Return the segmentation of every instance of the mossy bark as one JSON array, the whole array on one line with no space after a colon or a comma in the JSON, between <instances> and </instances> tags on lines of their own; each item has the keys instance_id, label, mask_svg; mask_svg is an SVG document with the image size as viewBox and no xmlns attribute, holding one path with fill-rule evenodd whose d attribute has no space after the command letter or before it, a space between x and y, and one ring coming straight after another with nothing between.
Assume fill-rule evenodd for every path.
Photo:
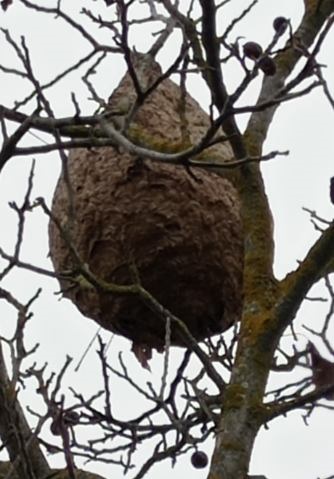
<instances>
[{"instance_id":1,"label":"mossy bark","mask_svg":"<svg viewBox=\"0 0 334 479\"><path fill-rule=\"evenodd\" d=\"M267 381L276 347L284 330L293 320L308 290L318 280L333 255L330 246L334 233L332 224L323 236L310 251L306 259L295 272L288 276L286 280L279 282L273 277L273 256L274 250L272 218L259 165L246 165L240 170L237 184L240 195L245 234L244 308L236 357L230 382L223 397L221 420L208 479L246 479L255 439L260 428L266 421L269 416L269 412L263 401ZM288 76L301 56L301 51L289 47L276 56L277 74L272 78L266 78L258 100L259 104L273 97L283 86ZM329 14L334 11L334 0L321 2L321 7L314 10L314 2L305 2L308 8L295 35L307 48L311 45ZM252 115L243 139L249 155L260 155L271 122L278 105Z\"/></svg>"}]
</instances>

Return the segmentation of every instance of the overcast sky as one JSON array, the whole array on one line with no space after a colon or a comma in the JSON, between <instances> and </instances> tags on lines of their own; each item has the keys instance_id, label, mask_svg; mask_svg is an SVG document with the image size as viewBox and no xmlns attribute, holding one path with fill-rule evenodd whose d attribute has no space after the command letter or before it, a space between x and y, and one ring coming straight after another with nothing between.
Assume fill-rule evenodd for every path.
<instances>
[{"instance_id":1,"label":"overcast sky","mask_svg":"<svg viewBox=\"0 0 334 479\"><path fill-rule=\"evenodd\" d=\"M313 209L322 217L332 220L333 208L329 199L329 179L334 173L333 163L334 153L333 131L334 113L320 89L309 96L284 105L276 115L265 146L265 153L274 150L290 150L290 156L277 158L263 165L266 187L275 221L276 271L280 278L296 266L318 236L302 207ZM300 413L294 413L285 418L272 422L268 430L259 434L253 456L251 472L266 475L270 479L309 479L324 478L334 473L333 413L320 408L311 416L309 428L305 426ZM24 301L33 295L39 285L43 286L43 293L34 308L35 316L27 330L27 336L31 345L36 341L41 342L37 358L50 364L50 370L59 368L64 362L66 353L75 358L76 364L97 328L92 321L83 318L67 300L61 301L53 294L57 289L57 282L20 271L7 277L3 285ZM43 84L90 50L88 44L59 19L26 11L16 0L6 13L1 12L1 25L10 30L15 38L25 34L35 70ZM1 247L10 254L16 233L16 216L8 207L8 201L22 201L32 157L12 159L1 174L0 181ZM272 39L272 21L278 14L290 18L293 26L297 26L302 14L303 1L280 0L274 1L262 0L234 34L265 45ZM48 257L47 220L39 211L29 215L23 251L24 259L44 267L51 267ZM48 93L57 116L66 116L74 113L70 98L71 91L75 91L83 113L89 113L95 109L78 74L74 74ZM60 169L60 162L56 152L37 158L33 197L43 196L50 202ZM93 347L80 371L67 378L67 385L74 385L78 390L89 392L101 386L100 371ZM158 381L161 373L162 357L153 362L151 374L142 370L133 358L128 341L116 337L111 344L109 353L111 360L116 359L118 350L123 350L126 359L138 381ZM108 97L125 70L120 58L106 65L96 76L96 82L101 96ZM21 98L31 89L15 76L0 73L0 103L10 107L16 98ZM183 456L172 473L166 463L153 467L146 479L176 477L186 473L199 478L205 478L208 471L195 471L189 464L189 456ZM323 70L329 86L334 93L333 31L324 45L318 60L327 66ZM302 308L303 320L315 327L326 312L326 306L312 303ZM115 405L125 414L134 407L132 396L115 381ZM200 80L192 77L188 85L191 93L203 107L208 107L208 97ZM67 2L66 6L75 18L80 10L79 5L97 8L107 17L110 11L102 5L102 1L87 1ZM14 323L14 313L4 304L0 303L0 313L2 320L1 335L11 334ZM12 51L1 37L1 63L9 67L18 67ZM145 50L152 40L143 27L139 27L133 38L138 50ZM226 24L249 3L244 0L234 0L226 9ZM173 57L178 35L174 36L159 59L165 67ZM233 64L225 73L230 90L237 85L240 77L240 70ZM120 471L110 474L110 466L100 464L91 469L108 477L120 477ZM35 384L31 384L31 389L22 396L37 408L38 400L33 392ZM253 85L244 101L251 102L257 95L260 78ZM63 464L61 456L56 456L49 461L58 466ZM107 41L107 36L103 31L95 32ZM246 117L238 120L240 125L245 125ZM301 345L306 344L306 337L301 335ZM37 140L27 136L26 144ZM176 351L174 356L180 356L180 351ZM47 1L49 7L55 2Z\"/></svg>"}]
</instances>

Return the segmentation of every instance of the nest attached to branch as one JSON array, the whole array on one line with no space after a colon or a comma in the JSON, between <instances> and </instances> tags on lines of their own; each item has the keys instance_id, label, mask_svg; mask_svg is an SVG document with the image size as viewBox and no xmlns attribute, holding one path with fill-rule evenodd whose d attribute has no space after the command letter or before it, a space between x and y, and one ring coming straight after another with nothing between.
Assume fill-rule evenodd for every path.
<instances>
[{"instance_id":1,"label":"nest attached to branch","mask_svg":"<svg viewBox=\"0 0 334 479\"><path fill-rule=\"evenodd\" d=\"M68 170L74 196L75 220L70 231L73 243L82 260L98 278L117 284L133 284L133 265L142 284L161 304L184 322L195 339L199 341L214 334L223 332L240 317L242 306L243 237L237 193L228 180L214 173L198 168L189 171L182 165L174 165L136 157L111 147L72 150L69 155ZM190 145L198 142L210 124L209 117L188 94L183 95L184 107L180 109L182 96L180 87L166 78L147 99L134 116L130 127L137 133L142 132L145 145L150 137L155 148L166 151L184 143L186 137ZM93 319L105 328L132 340L135 346L146 348L147 358L151 348L163 349L165 341L165 322L135 295L118 295L75 287L71 289L66 281L61 281L62 289L84 315ZM69 271L74 264L68 247L54 223L50 222L49 232L51 258L57 272ZM131 78L127 73L110 98L108 110L115 111L127 101L127 111L136 97ZM67 221L68 207L68 191L62 175L54 193L52 212L64 225ZM143 89L151 84L161 73L159 65L151 60L147 67L144 61L139 63L137 74ZM226 144L220 143L208 149L206 155L211 159L213 155L223 161L232 155ZM176 325L171 323L171 345L185 345Z\"/></svg>"}]
</instances>

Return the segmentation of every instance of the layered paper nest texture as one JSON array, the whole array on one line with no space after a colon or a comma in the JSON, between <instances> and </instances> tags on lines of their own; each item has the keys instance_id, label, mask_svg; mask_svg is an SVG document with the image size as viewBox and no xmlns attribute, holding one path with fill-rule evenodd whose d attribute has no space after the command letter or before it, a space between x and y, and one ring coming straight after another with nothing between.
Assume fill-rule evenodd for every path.
<instances>
[{"instance_id":1,"label":"layered paper nest texture","mask_svg":"<svg viewBox=\"0 0 334 479\"><path fill-rule=\"evenodd\" d=\"M75 219L71 232L72 240L82 260L97 277L118 284L130 284L134 282L133 269L137 270L141 283L160 303L183 321L197 341L225 330L240 317L242 304L243 237L238 196L232 184L222 176L200 168L191 168L191 172L182 165L173 165L130 155L121 148L104 147L72 150L69 155L68 168L74 201ZM185 117L182 113L181 89L172 81L166 78L136 113L130 126L140 140L140 131L143 137L142 145L166 151L185 141L195 145L210 125L208 116L187 93L185 100ZM61 281L62 289L84 315L95 320L105 328L129 338L136 344L159 349L163 348L165 339L165 321L155 313L137 297L132 295L117 295L74 287L70 289L68 282ZM67 271L73 267L74 263L68 248L55 224L51 221L49 229L51 258L57 272ZM128 111L136 96L131 78L127 73L109 99L110 111L116 111L119 107ZM68 192L62 175L58 182L53 199L52 212L64 225L67 221L68 205ZM143 87L150 85L161 73L156 62L147 67L142 61L138 68L138 77ZM213 158L223 161L232 155L224 142L210 148L205 154L208 159ZM185 345L182 337L172 323L172 344Z\"/></svg>"}]
</instances>

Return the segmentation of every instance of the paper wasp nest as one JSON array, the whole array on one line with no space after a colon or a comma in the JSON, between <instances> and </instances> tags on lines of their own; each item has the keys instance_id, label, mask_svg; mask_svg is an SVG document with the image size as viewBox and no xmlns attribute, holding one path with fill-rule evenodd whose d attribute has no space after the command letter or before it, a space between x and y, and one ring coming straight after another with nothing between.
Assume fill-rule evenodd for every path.
<instances>
[{"instance_id":1,"label":"paper wasp nest","mask_svg":"<svg viewBox=\"0 0 334 479\"><path fill-rule=\"evenodd\" d=\"M243 238L238 199L235 189L228 180L214 173L198 168L188 169L182 165L177 166L136 157L111 147L72 150L69 155L68 170L73 191L76 217L71 233L72 240L82 260L96 276L110 282L130 285L134 280L130 265L135 265L142 285L165 307L184 322L197 341L225 330L240 317L242 304ZM62 280L61 285L65 296L71 299L83 314L96 321L105 328L132 340L135 346L160 349L164 346L165 322L134 295L113 295L77 287L69 288L68 282ZM131 126L139 138L141 131L146 147L150 137L156 149L167 151L184 142L184 117L180 116L181 88L169 79L165 79L147 99L134 116ZM187 93L185 100L186 127L190 143L195 144L209 127L209 117ZM56 271L70 271L74 263L70 253L56 226L51 221L49 229L51 257ZM127 73L108 101L113 112L126 100L130 106L136 97L131 77ZM68 210L68 197L64 178L60 177L54 195L52 213L64 224ZM149 86L161 73L158 63L141 61L136 74L143 88ZM207 158L219 157L221 161L232 155L229 148L221 143L207 149ZM171 344L184 345L176 326L172 323Z\"/></svg>"}]
</instances>

